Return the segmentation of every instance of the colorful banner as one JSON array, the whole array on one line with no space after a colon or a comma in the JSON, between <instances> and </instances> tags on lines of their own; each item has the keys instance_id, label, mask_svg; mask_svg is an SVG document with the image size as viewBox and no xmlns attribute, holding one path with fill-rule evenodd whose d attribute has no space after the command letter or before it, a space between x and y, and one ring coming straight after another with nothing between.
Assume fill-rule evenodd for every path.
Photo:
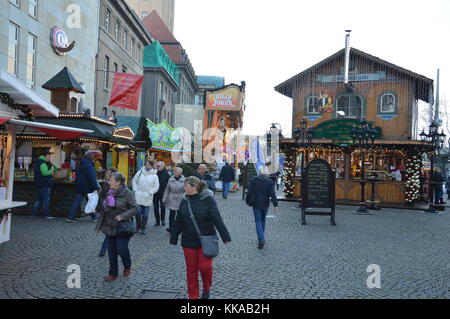
<instances>
[{"instance_id":1,"label":"colorful banner","mask_svg":"<svg viewBox=\"0 0 450 319\"><path fill-rule=\"evenodd\" d=\"M206 95L206 99L205 110L217 110L222 111L226 110L231 111L240 111L242 107L241 93L239 87L233 85L219 91L209 92L207 91Z\"/></svg>"},{"instance_id":2,"label":"colorful banner","mask_svg":"<svg viewBox=\"0 0 450 319\"><path fill-rule=\"evenodd\" d=\"M152 142L152 148L167 151L171 151L180 152L181 150L174 149L180 141L182 137L181 131L174 128L169 125L166 120L165 120L159 124L154 123L147 118L147 125L149 132L150 138Z\"/></svg>"},{"instance_id":3,"label":"colorful banner","mask_svg":"<svg viewBox=\"0 0 450 319\"><path fill-rule=\"evenodd\" d=\"M115 73L109 105L112 106L129 109L136 110L138 109L141 97L142 90L142 86L144 78L142 75L131 74L125 73Z\"/></svg>"}]
</instances>

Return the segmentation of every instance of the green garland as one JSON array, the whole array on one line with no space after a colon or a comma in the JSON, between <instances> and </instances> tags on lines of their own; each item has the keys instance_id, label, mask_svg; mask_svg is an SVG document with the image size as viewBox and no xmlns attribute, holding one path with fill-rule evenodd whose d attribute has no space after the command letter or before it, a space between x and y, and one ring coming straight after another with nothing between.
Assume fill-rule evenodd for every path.
<instances>
[{"instance_id":1,"label":"green garland","mask_svg":"<svg viewBox=\"0 0 450 319\"><path fill-rule=\"evenodd\" d=\"M10 107L15 110L19 110L25 115L26 119L31 121L32 120L32 116L30 108L26 105L15 103L13 99L6 93L4 93L0 92L0 102Z\"/></svg>"}]
</instances>

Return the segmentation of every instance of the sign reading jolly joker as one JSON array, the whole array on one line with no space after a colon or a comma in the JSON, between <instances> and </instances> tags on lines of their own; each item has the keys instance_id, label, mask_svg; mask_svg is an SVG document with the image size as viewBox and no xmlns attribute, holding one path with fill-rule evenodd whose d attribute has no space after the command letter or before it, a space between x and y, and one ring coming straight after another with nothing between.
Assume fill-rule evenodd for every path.
<instances>
[{"instance_id":1,"label":"sign reading jolly joker","mask_svg":"<svg viewBox=\"0 0 450 319\"><path fill-rule=\"evenodd\" d=\"M222 89L214 91L207 91L205 94L205 110L230 111L240 111L242 107L243 94L238 86L234 85L230 85Z\"/></svg>"}]
</instances>

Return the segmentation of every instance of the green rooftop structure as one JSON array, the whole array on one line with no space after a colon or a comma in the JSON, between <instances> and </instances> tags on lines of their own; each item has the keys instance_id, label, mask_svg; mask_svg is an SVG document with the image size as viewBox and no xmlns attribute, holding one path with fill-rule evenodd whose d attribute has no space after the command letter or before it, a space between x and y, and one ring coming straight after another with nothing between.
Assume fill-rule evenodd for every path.
<instances>
[{"instance_id":1,"label":"green rooftop structure","mask_svg":"<svg viewBox=\"0 0 450 319\"><path fill-rule=\"evenodd\" d=\"M143 68L163 68L172 78L179 85L179 73L177 65L171 60L169 56L159 42L155 41L150 45L145 47L144 51Z\"/></svg>"}]
</instances>

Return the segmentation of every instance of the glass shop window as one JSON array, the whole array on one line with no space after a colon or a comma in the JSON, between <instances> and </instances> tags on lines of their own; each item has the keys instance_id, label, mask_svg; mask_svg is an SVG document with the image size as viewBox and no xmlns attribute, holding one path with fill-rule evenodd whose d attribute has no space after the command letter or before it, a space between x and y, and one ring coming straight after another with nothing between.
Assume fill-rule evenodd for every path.
<instances>
[{"instance_id":1,"label":"glass shop window","mask_svg":"<svg viewBox=\"0 0 450 319\"><path fill-rule=\"evenodd\" d=\"M347 118L360 118L362 113L362 105L363 105L361 96L355 95L341 95L337 100L337 112L344 112L344 117Z\"/></svg>"},{"instance_id":2,"label":"glass shop window","mask_svg":"<svg viewBox=\"0 0 450 319\"><path fill-rule=\"evenodd\" d=\"M321 103L320 99L316 96L312 96L308 98L307 103L307 113L312 114L316 114L320 113L320 109Z\"/></svg>"}]
</instances>

